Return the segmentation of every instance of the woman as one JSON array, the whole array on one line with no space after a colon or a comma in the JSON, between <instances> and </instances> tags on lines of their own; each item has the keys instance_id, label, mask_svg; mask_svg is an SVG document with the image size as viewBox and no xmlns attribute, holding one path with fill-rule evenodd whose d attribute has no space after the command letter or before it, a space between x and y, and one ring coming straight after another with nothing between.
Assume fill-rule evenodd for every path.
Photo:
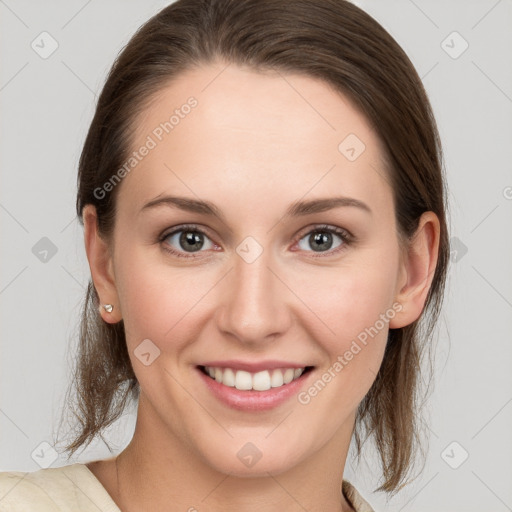
<instances>
[{"instance_id":1,"label":"woman","mask_svg":"<svg viewBox=\"0 0 512 512\"><path fill-rule=\"evenodd\" d=\"M114 63L100 97L79 163L77 213L84 226L84 240L92 277L83 312L76 377L78 435L67 447L70 455L93 439L122 414L128 399L137 399L137 422L132 440L117 457L26 473L2 473L0 510L21 510L37 505L39 510L245 510L372 511L371 507L343 475L352 436L360 454L362 438L374 438L382 463L383 481L378 490L393 493L403 486L413 465L418 427L417 398L421 352L427 346L441 306L449 252L440 141L422 83L405 53L384 29L363 11L344 0L177 0L141 27Z\"/></svg>"}]
</instances>

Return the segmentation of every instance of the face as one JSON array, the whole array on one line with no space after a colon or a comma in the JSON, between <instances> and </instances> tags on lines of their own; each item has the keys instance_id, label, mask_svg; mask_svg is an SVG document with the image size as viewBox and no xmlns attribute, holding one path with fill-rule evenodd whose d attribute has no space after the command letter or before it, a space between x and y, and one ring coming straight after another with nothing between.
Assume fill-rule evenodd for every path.
<instances>
[{"instance_id":1,"label":"face","mask_svg":"<svg viewBox=\"0 0 512 512\"><path fill-rule=\"evenodd\" d=\"M390 323L400 307L394 302L401 283L401 264L392 192L384 169L382 145L368 123L349 101L326 84L307 76L258 72L230 65L213 64L189 71L160 92L138 121L133 148L151 147L121 181L114 234L112 264L118 313L124 320L130 357L141 388L138 420L147 433L181 446L213 469L238 475L278 473L307 460L351 435L357 406L371 387L382 360ZM288 384L278 385L301 371L308 370ZM164 124L176 110L171 129ZM243 462L262 455L255 465ZM212 379L202 369L212 366ZM252 386L260 390L236 389ZM210 208L194 203L207 202Z\"/></svg>"}]
</instances>

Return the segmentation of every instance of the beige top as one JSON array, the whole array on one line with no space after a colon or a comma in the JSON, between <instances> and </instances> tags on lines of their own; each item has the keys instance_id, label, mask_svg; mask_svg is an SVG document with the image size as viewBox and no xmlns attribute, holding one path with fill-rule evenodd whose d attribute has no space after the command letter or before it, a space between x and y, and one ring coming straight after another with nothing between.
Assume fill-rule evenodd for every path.
<instances>
[{"instance_id":1,"label":"beige top","mask_svg":"<svg viewBox=\"0 0 512 512\"><path fill-rule=\"evenodd\" d=\"M85 464L76 463L71 465L55 468L49 468L31 472L0 472L0 512L25 512L29 511L50 512L121 512L116 504L101 483ZM356 512L375 512L370 506L359 494L355 488L348 481L343 480L342 491L346 499L352 506Z\"/></svg>"}]
</instances>

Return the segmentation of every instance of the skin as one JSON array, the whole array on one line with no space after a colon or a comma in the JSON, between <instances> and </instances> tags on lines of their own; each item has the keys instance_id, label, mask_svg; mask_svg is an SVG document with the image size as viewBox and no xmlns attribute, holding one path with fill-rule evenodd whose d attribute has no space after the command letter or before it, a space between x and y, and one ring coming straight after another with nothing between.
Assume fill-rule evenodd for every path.
<instances>
[{"instance_id":1,"label":"skin","mask_svg":"<svg viewBox=\"0 0 512 512\"><path fill-rule=\"evenodd\" d=\"M409 325L421 315L436 265L439 240L439 221L431 211L423 214L414 240L406 248L399 245L392 193L382 159L382 147L374 130L349 101L322 81L306 76L255 71L219 62L188 71L161 90L138 120L133 149L141 147L149 133L192 95L199 103L121 182L113 241L109 244L97 234L95 208L89 204L84 208L85 244L93 280L101 302L115 305L112 313L101 311L104 321L114 323L124 319L129 353L141 390L134 438L118 458L120 493L117 486L114 458L88 464L122 510L218 511L353 510L341 493L342 477L358 405L370 389L382 361L388 330ZM271 411L253 412L230 410L209 393L194 367L208 360L236 358L253 361L279 359L316 366L306 385L310 386L347 351L358 334L376 322L396 302L403 308L306 406L294 397ZM226 221L165 206L139 213L144 204L164 193L212 202L222 211ZM348 206L292 218L283 217L292 202L342 195L364 201L372 212ZM179 244L179 234L160 243L157 236L183 223L194 223L208 231L199 253ZM331 246L317 252L310 234L322 224L347 229L356 239L336 253L343 241L334 233ZM349 161L338 149L339 143L352 132L367 146L357 160ZM264 250L256 260L248 264L235 250L250 235ZM160 356L145 367L133 352L147 338L161 350ZM236 453L249 441L263 454L260 460L250 468L241 463ZM165 252L165 244L190 258L181 258Z\"/></svg>"}]
</instances>

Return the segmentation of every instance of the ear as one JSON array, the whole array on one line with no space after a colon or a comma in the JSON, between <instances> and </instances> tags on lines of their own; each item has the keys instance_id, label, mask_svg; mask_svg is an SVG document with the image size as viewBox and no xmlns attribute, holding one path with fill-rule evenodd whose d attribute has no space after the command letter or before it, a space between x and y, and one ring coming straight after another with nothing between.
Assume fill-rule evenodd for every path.
<instances>
[{"instance_id":1,"label":"ear","mask_svg":"<svg viewBox=\"0 0 512 512\"><path fill-rule=\"evenodd\" d=\"M432 211L423 213L419 221L418 227L407 247L403 250L400 271L400 277L397 283L397 291L394 300L403 307L388 324L391 329L400 328L409 325L419 318L423 310L429 289L433 279L438 257L440 234L440 225L438 217Z\"/></svg>"},{"instance_id":2,"label":"ear","mask_svg":"<svg viewBox=\"0 0 512 512\"><path fill-rule=\"evenodd\" d=\"M120 304L115 283L112 256L110 248L106 241L99 234L98 229L96 209L94 205L88 204L83 208L84 236L84 240L86 252L90 268L92 279L100 300L100 304L113 304L113 312L109 313L100 305L99 312L106 323L118 323L122 318Z\"/></svg>"}]
</instances>

